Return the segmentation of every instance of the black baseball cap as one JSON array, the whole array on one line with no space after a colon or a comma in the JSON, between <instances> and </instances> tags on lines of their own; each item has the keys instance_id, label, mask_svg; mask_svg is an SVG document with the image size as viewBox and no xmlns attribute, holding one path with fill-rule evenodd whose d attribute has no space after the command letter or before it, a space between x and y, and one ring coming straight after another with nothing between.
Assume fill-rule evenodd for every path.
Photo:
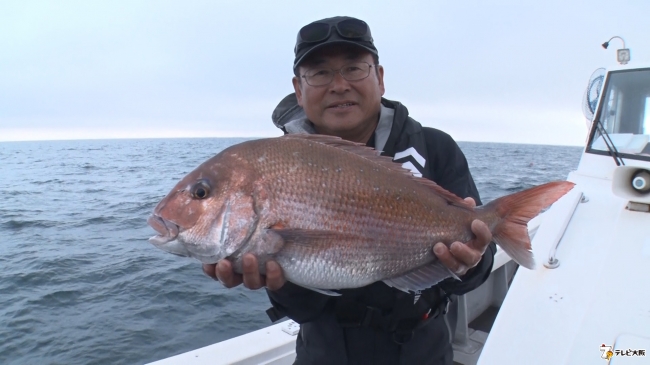
<instances>
[{"instance_id":1,"label":"black baseball cap","mask_svg":"<svg viewBox=\"0 0 650 365\"><path fill-rule=\"evenodd\" d=\"M327 45L336 44L350 44L360 47L375 55L379 55L374 45L369 26L363 21L352 17L342 16L337 16L316 21L302 27L298 33L296 44L294 49L295 57L293 68L296 69L306 56L319 49Z\"/></svg>"}]
</instances>

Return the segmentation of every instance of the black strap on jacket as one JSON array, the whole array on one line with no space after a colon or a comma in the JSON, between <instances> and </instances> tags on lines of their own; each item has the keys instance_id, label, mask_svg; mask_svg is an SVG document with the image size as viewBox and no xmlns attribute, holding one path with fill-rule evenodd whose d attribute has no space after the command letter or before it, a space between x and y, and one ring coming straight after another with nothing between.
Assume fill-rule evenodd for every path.
<instances>
[{"instance_id":1,"label":"black strap on jacket","mask_svg":"<svg viewBox=\"0 0 650 365\"><path fill-rule=\"evenodd\" d=\"M272 322L275 322L285 317L287 315L275 307L270 307L270 308L266 310L266 313L269 318Z\"/></svg>"},{"instance_id":2,"label":"black strap on jacket","mask_svg":"<svg viewBox=\"0 0 650 365\"><path fill-rule=\"evenodd\" d=\"M391 333L393 339L396 343L403 344L411 339L416 328L423 325L429 320L437 317L446 314L449 301L449 296L437 287L423 292L414 304L414 296L400 292L391 311L382 311L381 309L366 305L351 298L344 296L335 298L335 312L339 323L343 328L366 327Z\"/></svg>"}]
</instances>

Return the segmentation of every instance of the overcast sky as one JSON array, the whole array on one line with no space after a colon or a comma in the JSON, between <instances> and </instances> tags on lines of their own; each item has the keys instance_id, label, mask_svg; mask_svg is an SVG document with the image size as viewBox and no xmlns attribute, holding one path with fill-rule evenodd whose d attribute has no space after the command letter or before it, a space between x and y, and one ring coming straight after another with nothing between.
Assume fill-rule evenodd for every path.
<instances>
[{"instance_id":1,"label":"overcast sky","mask_svg":"<svg viewBox=\"0 0 650 365\"><path fill-rule=\"evenodd\" d=\"M0 5L0 141L15 140L93 138L275 136L281 135L269 119L276 104L291 91L293 51L297 30L311 21L337 15L351 15L369 23L385 72L386 98L404 103L413 117L424 125L442 129L459 141L474 141L582 145L588 132L580 104L589 77L596 68L616 66L615 53L623 44L615 39L607 51L599 45L614 35L622 36L631 50L631 65L650 65L650 1L573 1L569 0L519 1L334 1L318 2L296 1L51 1L1 0Z\"/></svg>"}]
</instances>

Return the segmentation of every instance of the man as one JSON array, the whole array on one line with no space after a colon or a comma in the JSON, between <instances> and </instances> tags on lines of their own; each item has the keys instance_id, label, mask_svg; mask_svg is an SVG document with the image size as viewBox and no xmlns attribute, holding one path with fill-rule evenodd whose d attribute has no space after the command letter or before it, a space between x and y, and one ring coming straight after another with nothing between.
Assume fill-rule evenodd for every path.
<instances>
[{"instance_id":1,"label":"man","mask_svg":"<svg viewBox=\"0 0 650 365\"><path fill-rule=\"evenodd\" d=\"M441 262L463 280L448 279L420 293L405 293L379 282L362 288L341 290L341 297L326 296L285 281L280 266L272 261L267 263L265 277L259 274L256 258L250 254L244 257L243 275L235 274L229 261L224 260L215 265L204 265L205 274L221 281L227 288L242 284L251 289L266 287L273 307L268 313L276 319L286 315L302 325L296 346L297 364L451 364L453 355L449 329L445 321L447 298L453 294L460 295L472 290L485 281L491 270L496 247L490 243L491 235L486 225L475 220L471 226L476 238L466 243L455 242L449 248L440 242L434 246L434 252ZM367 23L354 18L336 17L314 22L302 28L298 34L295 53L293 85L295 93L284 98L273 113L273 122L286 133L316 133L337 136L373 147L410 169L414 174L434 181L446 189L474 204L480 200L463 154L450 136L433 128L425 128L409 117L407 109L398 102L384 99L384 69L378 62L378 55Z\"/></svg>"}]
</instances>

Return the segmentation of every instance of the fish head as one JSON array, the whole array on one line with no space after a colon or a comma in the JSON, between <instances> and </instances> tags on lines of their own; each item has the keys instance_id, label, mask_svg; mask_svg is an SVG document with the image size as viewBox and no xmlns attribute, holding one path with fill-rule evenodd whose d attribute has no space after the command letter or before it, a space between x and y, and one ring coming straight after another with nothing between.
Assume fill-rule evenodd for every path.
<instances>
[{"instance_id":1,"label":"fish head","mask_svg":"<svg viewBox=\"0 0 650 365\"><path fill-rule=\"evenodd\" d=\"M237 251L245 243L257 221L248 182L249 178L244 171L233 169L227 164L221 163L213 158L200 166L182 179L171 191L168 195L159 202L148 219L148 224L159 233L148 240L162 250L178 255L195 258L204 263L215 263Z\"/></svg>"}]
</instances>

